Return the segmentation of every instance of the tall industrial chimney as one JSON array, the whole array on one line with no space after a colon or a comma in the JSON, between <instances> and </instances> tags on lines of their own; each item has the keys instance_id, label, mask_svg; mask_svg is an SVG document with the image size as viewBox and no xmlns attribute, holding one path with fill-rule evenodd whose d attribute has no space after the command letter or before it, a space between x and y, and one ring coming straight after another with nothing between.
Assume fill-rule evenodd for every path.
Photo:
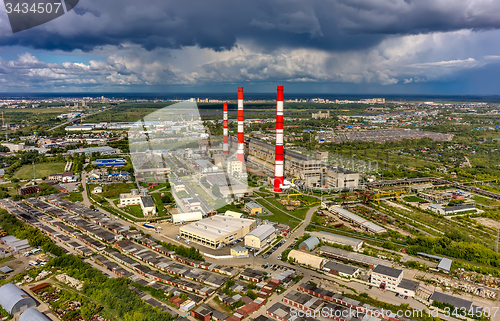
<instances>
[{"instance_id":1,"label":"tall industrial chimney","mask_svg":"<svg viewBox=\"0 0 500 321\"><path fill-rule=\"evenodd\" d=\"M281 187L283 183L284 171L283 134L283 114L284 110L283 101L283 94L284 86L277 86L277 96L276 119L276 135L275 158L275 171L274 188L274 192L282 192Z\"/></svg>"},{"instance_id":2,"label":"tall industrial chimney","mask_svg":"<svg viewBox=\"0 0 500 321\"><path fill-rule=\"evenodd\" d=\"M243 103L243 87L238 87L238 135L237 133L238 140L237 159L243 163L244 163L244 124Z\"/></svg>"},{"instance_id":3,"label":"tall industrial chimney","mask_svg":"<svg viewBox=\"0 0 500 321\"><path fill-rule=\"evenodd\" d=\"M224 103L223 106L223 154L229 154L228 147L228 108L227 103Z\"/></svg>"}]
</instances>

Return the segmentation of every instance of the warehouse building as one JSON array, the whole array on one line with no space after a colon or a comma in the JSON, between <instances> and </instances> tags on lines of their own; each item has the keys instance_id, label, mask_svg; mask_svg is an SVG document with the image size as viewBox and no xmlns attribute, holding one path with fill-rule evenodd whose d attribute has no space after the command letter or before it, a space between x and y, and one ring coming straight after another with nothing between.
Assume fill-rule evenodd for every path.
<instances>
[{"instance_id":1,"label":"warehouse building","mask_svg":"<svg viewBox=\"0 0 500 321\"><path fill-rule=\"evenodd\" d=\"M310 251L314 250L315 247L320 244L320 240L315 236L312 236L310 237L299 244L298 248L304 251Z\"/></svg>"},{"instance_id":2,"label":"warehouse building","mask_svg":"<svg viewBox=\"0 0 500 321\"><path fill-rule=\"evenodd\" d=\"M328 273L341 276L344 277L356 277L358 276L360 271L359 268L350 266L343 264L331 261L329 261L323 266L323 270Z\"/></svg>"},{"instance_id":3,"label":"warehouse building","mask_svg":"<svg viewBox=\"0 0 500 321\"><path fill-rule=\"evenodd\" d=\"M172 214L172 223L177 224L177 223L181 223L197 221L202 220L203 216L202 212L198 211L196 212L192 212L176 214Z\"/></svg>"},{"instance_id":4,"label":"warehouse building","mask_svg":"<svg viewBox=\"0 0 500 321\"><path fill-rule=\"evenodd\" d=\"M30 296L25 292L12 283L8 283L1 287L0 288L0 306L10 314L15 315L35 306L36 308L36 301Z\"/></svg>"},{"instance_id":5,"label":"warehouse building","mask_svg":"<svg viewBox=\"0 0 500 321\"><path fill-rule=\"evenodd\" d=\"M184 238L198 243L205 246L216 249L245 236L256 227L256 221L249 219L218 215L214 215L196 222L190 223L179 228L179 235Z\"/></svg>"},{"instance_id":6,"label":"warehouse building","mask_svg":"<svg viewBox=\"0 0 500 321\"><path fill-rule=\"evenodd\" d=\"M51 321L51 319L46 316L45 315L34 308L29 308L22 313L19 318L19 321Z\"/></svg>"},{"instance_id":7,"label":"warehouse building","mask_svg":"<svg viewBox=\"0 0 500 321\"><path fill-rule=\"evenodd\" d=\"M120 151L109 146L100 146L100 147L80 148L81 149L68 150L68 153L73 154L82 154L82 153L88 156L92 155L92 153L100 153L100 155L110 155L119 153Z\"/></svg>"},{"instance_id":8,"label":"warehouse building","mask_svg":"<svg viewBox=\"0 0 500 321\"><path fill-rule=\"evenodd\" d=\"M431 304L435 301L451 305L459 309L465 309L465 311L471 311L471 309L475 313L482 311L482 307L476 307L474 306L472 301L464 299L443 293L442 292L434 291L432 295L429 297L429 301Z\"/></svg>"},{"instance_id":9,"label":"warehouse building","mask_svg":"<svg viewBox=\"0 0 500 321\"><path fill-rule=\"evenodd\" d=\"M263 249L266 245L270 244L275 240L276 236L276 230L272 225L268 224L264 224L256 228L245 236L245 246L250 248L257 249Z\"/></svg>"},{"instance_id":10,"label":"warehouse building","mask_svg":"<svg viewBox=\"0 0 500 321\"><path fill-rule=\"evenodd\" d=\"M98 167L104 167L102 166L110 167L115 166L117 167L124 166L126 163L125 159L121 158L113 158L109 159L97 159L96 161L92 162L92 165L94 165Z\"/></svg>"},{"instance_id":11,"label":"warehouse building","mask_svg":"<svg viewBox=\"0 0 500 321\"><path fill-rule=\"evenodd\" d=\"M380 287L381 289L385 289L393 291L396 291L396 289L400 284L402 280L403 276L403 272L402 270L382 265L378 265L372 270L371 279L371 285L376 287Z\"/></svg>"},{"instance_id":12,"label":"warehouse building","mask_svg":"<svg viewBox=\"0 0 500 321\"><path fill-rule=\"evenodd\" d=\"M329 208L330 212L337 214L340 218L346 221L351 222L362 228L367 231L376 234L380 234L387 233L386 229L377 225L372 222L361 217L339 206L333 206Z\"/></svg>"},{"instance_id":13,"label":"warehouse building","mask_svg":"<svg viewBox=\"0 0 500 321\"><path fill-rule=\"evenodd\" d=\"M321 241L331 243L350 246L356 251L360 250L364 243L364 241L357 239L344 236L327 232L326 232L320 231L322 232L311 232L311 235L315 236L321 240Z\"/></svg>"},{"instance_id":14,"label":"warehouse building","mask_svg":"<svg viewBox=\"0 0 500 321\"><path fill-rule=\"evenodd\" d=\"M325 259L305 252L294 250L293 250L288 254L288 258L292 258L295 262L304 265L309 266L316 269L323 269L323 266Z\"/></svg>"},{"instance_id":15,"label":"warehouse building","mask_svg":"<svg viewBox=\"0 0 500 321\"><path fill-rule=\"evenodd\" d=\"M442 215L451 215L466 212L472 211L476 211L474 205L470 204L466 204L454 206L451 206L445 207L438 204L431 204L428 206L429 210Z\"/></svg>"},{"instance_id":16,"label":"warehouse building","mask_svg":"<svg viewBox=\"0 0 500 321\"><path fill-rule=\"evenodd\" d=\"M372 268L378 265L385 265L389 263L388 261L370 256L354 252L348 251L341 249L328 246L323 246L319 249L319 253L324 256L338 260L351 262L363 265Z\"/></svg>"}]
</instances>

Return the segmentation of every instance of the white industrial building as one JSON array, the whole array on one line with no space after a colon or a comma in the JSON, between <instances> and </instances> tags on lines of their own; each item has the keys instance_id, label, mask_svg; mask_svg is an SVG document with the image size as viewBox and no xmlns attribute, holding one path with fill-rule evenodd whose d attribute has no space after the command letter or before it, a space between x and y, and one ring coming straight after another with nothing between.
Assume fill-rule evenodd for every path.
<instances>
[{"instance_id":1,"label":"white industrial building","mask_svg":"<svg viewBox=\"0 0 500 321\"><path fill-rule=\"evenodd\" d=\"M346 245L351 246L355 251L359 251L364 243L364 241L357 239L348 237L341 235L331 233L322 231L318 232L311 232L310 234L317 237L319 239L324 242L332 243L335 244Z\"/></svg>"},{"instance_id":2,"label":"white industrial building","mask_svg":"<svg viewBox=\"0 0 500 321\"><path fill-rule=\"evenodd\" d=\"M203 219L197 222L190 223L179 228L179 234L181 237L208 247L217 249L238 239L242 238L256 227L256 221L251 219L241 218L236 218L229 216L215 215Z\"/></svg>"},{"instance_id":3,"label":"white industrial building","mask_svg":"<svg viewBox=\"0 0 500 321\"><path fill-rule=\"evenodd\" d=\"M133 205L137 205L141 203L141 195L140 195L138 190L137 189L133 189L132 188L131 193L124 193L120 194L120 205L124 206Z\"/></svg>"},{"instance_id":4,"label":"white industrial building","mask_svg":"<svg viewBox=\"0 0 500 321\"><path fill-rule=\"evenodd\" d=\"M172 214L172 223L176 224L177 223L184 223L202 220L203 216L202 212L198 211L194 212L192 212L176 214Z\"/></svg>"}]
</instances>

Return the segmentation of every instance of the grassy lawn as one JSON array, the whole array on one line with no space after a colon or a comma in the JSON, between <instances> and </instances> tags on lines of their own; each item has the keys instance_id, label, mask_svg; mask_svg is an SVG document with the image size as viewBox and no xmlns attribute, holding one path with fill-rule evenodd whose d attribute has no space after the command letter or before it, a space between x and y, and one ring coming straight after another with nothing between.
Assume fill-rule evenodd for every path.
<instances>
[{"instance_id":1,"label":"grassy lawn","mask_svg":"<svg viewBox=\"0 0 500 321\"><path fill-rule=\"evenodd\" d=\"M499 205L500 203L499 201L484 197L480 196L474 196L473 199L476 203L488 206L495 205Z\"/></svg>"},{"instance_id":2,"label":"grassy lawn","mask_svg":"<svg viewBox=\"0 0 500 321\"><path fill-rule=\"evenodd\" d=\"M144 216L140 205L131 205L121 208L124 211L130 214L135 217L139 218L143 218Z\"/></svg>"},{"instance_id":3,"label":"grassy lawn","mask_svg":"<svg viewBox=\"0 0 500 321\"><path fill-rule=\"evenodd\" d=\"M286 210L286 206L283 205L279 203L275 200L276 199L271 197L264 199L267 201L283 211L301 220L304 220L307 212L310 209L307 207L295 207L295 211L290 211ZM271 210L274 208L267 206L269 207L265 207L269 210Z\"/></svg>"},{"instance_id":4,"label":"grassy lawn","mask_svg":"<svg viewBox=\"0 0 500 321\"><path fill-rule=\"evenodd\" d=\"M66 163L43 163L39 164L35 164L35 172L36 178L48 177L50 174L63 173ZM13 178L24 179L33 179L33 165L24 165L14 174Z\"/></svg>"},{"instance_id":5,"label":"grassy lawn","mask_svg":"<svg viewBox=\"0 0 500 321\"><path fill-rule=\"evenodd\" d=\"M297 218L298 219L294 219L281 211L276 209L268 204L266 201L258 200L263 202L260 204L264 207L269 211L270 211L274 214L270 215L260 216L259 218L276 222L286 224L292 229L298 225L298 224L302 221Z\"/></svg>"},{"instance_id":6,"label":"grassy lawn","mask_svg":"<svg viewBox=\"0 0 500 321\"><path fill-rule=\"evenodd\" d=\"M105 184L101 185L97 184L89 184L87 188L92 191L96 186L100 186L103 188L103 192L99 194L102 197L109 198L111 199L118 198L121 193L130 193L131 188L132 189L137 189L137 188L136 184L132 183L115 183L111 184Z\"/></svg>"},{"instance_id":7,"label":"grassy lawn","mask_svg":"<svg viewBox=\"0 0 500 321\"><path fill-rule=\"evenodd\" d=\"M166 209L164 204L161 199L161 193L153 193L155 194L151 194L151 195L153 198L157 208L159 218L160 217L167 216L169 215L167 210Z\"/></svg>"},{"instance_id":8,"label":"grassy lawn","mask_svg":"<svg viewBox=\"0 0 500 321\"><path fill-rule=\"evenodd\" d=\"M83 201L83 197L81 192L73 192L69 194L69 196L62 198L68 200L74 203L78 201L78 202L82 202Z\"/></svg>"},{"instance_id":9,"label":"grassy lawn","mask_svg":"<svg viewBox=\"0 0 500 321\"><path fill-rule=\"evenodd\" d=\"M186 198L190 198L189 194L185 191L181 191L176 193L177 197L181 198L179 199Z\"/></svg>"},{"instance_id":10,"label":"grassy lawn","mask_svg":"<svg viewBox=\"0 0 500 321\"><path fill-rule=\"evenodd\" d=\"M421 198L416 196L407 196L402 199L408 202L420 202L425 200Z\"/></svg>"}]
</instances>

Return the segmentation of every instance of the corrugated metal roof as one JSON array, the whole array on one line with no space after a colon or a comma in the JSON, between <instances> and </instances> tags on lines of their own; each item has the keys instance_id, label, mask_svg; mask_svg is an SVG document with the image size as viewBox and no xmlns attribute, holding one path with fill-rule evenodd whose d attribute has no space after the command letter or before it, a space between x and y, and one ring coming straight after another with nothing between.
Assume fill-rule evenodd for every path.
<instances>
[{"instance_id":1,"label":"corrugated metal roof","mask_svg":"<svg viewBox=\"0 0 500 321\"><path fill-rule=\"evenodd\" d=\"M319 239L315 236L311 236L311 237L305 240L299 244L299 248L302 248L304 245L309 252L311 250L315 248L315 246L319 244L320 243Z\"/></svg>"},{"instance_id":2,"label":"corrugated metal roof","mask_svg":"<svg viewBox=\"0 0 500 321\"><path fill-rule=\"evenodd\" d=\"M36 302L25 292L12 283L8 283L1 287L0 288L0 305L10 314L12 314L12 311L16 304L21 301L26 301L27 305L36 306Z\"/></svg>"},{"instance_id":3,"label":"corrugated metal roof","mask_svg":"<svg viewBox=\"0 0 500 321\"><path fill-rule=\"evenodd\" d=\"M246 235L251 235L259 238L260 242L261 241L265 239L269 236L275 232L275 228L272 225L268 224L265 224L261 225Z\"/></svg>"},{"instance_id":4,"label":"corrugated metal roof","mask_svg":"<svg viewBox=\"0 0 500 321\"><path fill-rule=\"evenodd\" d=\"M47 317L36 309L34 308L29 308L23 312L19 318L19 321L51 321L51 319Z\"/></svg>"}]
</instances>

